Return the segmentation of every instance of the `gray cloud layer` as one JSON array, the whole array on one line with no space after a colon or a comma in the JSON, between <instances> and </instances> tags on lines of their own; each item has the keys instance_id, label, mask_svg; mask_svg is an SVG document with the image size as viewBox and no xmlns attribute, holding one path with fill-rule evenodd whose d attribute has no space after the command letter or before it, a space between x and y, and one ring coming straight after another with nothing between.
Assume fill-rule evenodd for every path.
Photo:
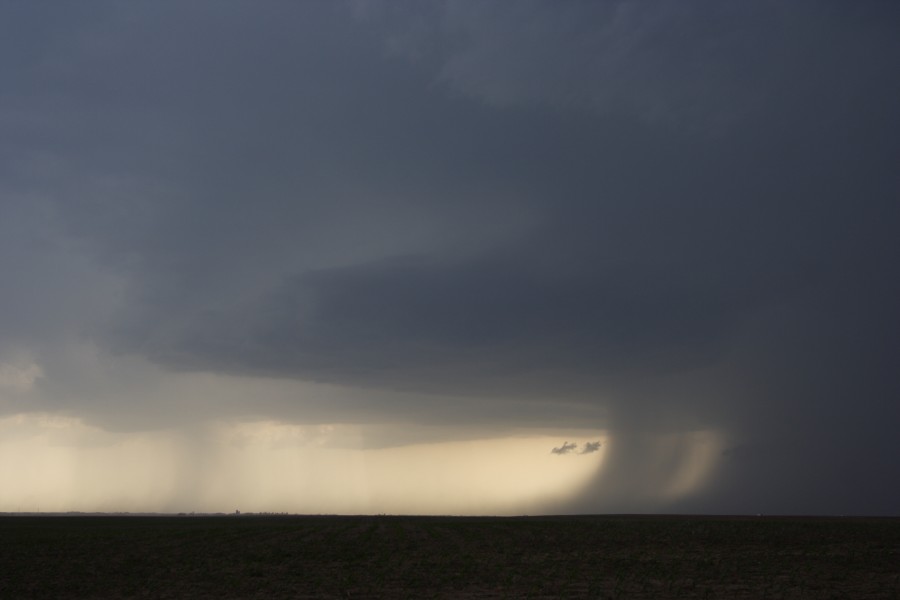
<instances>
[{"instance_id":1,"label":"gray cloud layer","mask_svg":"<svg viewBox=\"0 0 900 600\"><path fill-rule=\"evenodd\" d=\"M900 352L897 158L900 154L898 11L887 3L616 2L559 4L538 1L405 4L246 3L122 5L100 1L52 8L20 4L3 8L0 128L0 263L7 274L0 306L1 350L41 355L48 384L64 390L74 371L58 348L71 339L88 340L105 356L145 358L165 371L207 371L354 386L371 392L309 409L381 419L558 422L620 431L619 451L609 447L610 473L641 472L652 452L636 441L644 431L723 430L740 450L723 455L719 482L689 510L752 510L769 501L759 482L779 488L772 511L895 512L900 489L886 482L899 469L893 425L899 418L893 360ZM77 402L58 392L50 404L98 418L111 408L87 392ZM264 402L264 412L293 419L296 408L286 398Z\"/></svg>"}]
</instances>

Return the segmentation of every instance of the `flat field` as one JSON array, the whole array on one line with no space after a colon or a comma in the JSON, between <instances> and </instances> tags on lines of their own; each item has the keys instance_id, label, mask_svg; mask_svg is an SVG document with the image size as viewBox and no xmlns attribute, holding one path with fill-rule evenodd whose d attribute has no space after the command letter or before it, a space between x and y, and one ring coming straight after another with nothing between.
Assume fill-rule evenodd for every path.
<instances>
[{"instance_id":1,"label":"flat field","mask_svg":"<svg viewBox=\"0 0 900 600\"><path fill-rule=\"evenodd\" d=\"M133 516L0 516L0 598L656 598L797 598L900 598L900 519L749 517L607 516L559 517L249 516L143 517Z\"/></svg>"}]
</instances>

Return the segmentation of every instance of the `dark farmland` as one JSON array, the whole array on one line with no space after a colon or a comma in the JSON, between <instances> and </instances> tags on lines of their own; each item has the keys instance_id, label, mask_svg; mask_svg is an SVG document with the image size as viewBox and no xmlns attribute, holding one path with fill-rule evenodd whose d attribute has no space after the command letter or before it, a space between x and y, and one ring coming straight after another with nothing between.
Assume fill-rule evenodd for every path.
<instances>
[{"instance_id":1,"label":"dark farmland","mask_svg":"<svg viewBox=\"0 0 900 600\"><path fill-rule=\"evenodd\" d=\"M10 516L0 518L0 598L667 598L900 598L900 519L749 517L609 516L500 518L372 516L205 516L201 517L135 516Z\"/></svg>"}]
</instances>

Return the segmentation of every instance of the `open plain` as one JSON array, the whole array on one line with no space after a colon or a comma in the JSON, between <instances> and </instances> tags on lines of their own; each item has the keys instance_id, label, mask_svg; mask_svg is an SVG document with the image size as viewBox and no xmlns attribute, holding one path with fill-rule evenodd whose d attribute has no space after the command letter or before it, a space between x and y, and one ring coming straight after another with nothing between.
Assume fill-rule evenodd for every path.
<instances>
[{"instance_id":1,"label":"open plain","mask_svg":"<svg viewBox=\"0 0 900 600\"><path fill-rule=\"evenodd\" d=\"M0 518L0 598L689 598L805 599L832 598L900 598L900 519L846 518L622 516L510 517L311 516L8 516Z\"/></svg>"}]
</instances>

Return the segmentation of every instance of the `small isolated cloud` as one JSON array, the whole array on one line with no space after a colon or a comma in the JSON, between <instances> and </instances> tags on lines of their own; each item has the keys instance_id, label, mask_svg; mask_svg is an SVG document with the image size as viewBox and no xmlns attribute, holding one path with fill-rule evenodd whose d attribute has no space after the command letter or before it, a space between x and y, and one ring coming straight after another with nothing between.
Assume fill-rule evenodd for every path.
<instances>
[{"instance_id":1,"label":"small isolated cloud","mask_svg":"<svg viewBox=\"0 0 900 600\"><path fill-rule=\"evenodd\" d=\"M598 451L603 444L599 441L593 442L586 442L580 454L588 454L593 453Z\"/></svg>"},{"instance_id":2,"label":"small isolated cloud","mask_svg":"<svg viewBox=\"0 0 900 600\"><path fill-rule=\"evenodd\" d=\"M555 447L550 451L554 454L562 455L572 453L577 447L577 443L570 443L566 441L559 447Z\"/></svg>"}]
</instances>

